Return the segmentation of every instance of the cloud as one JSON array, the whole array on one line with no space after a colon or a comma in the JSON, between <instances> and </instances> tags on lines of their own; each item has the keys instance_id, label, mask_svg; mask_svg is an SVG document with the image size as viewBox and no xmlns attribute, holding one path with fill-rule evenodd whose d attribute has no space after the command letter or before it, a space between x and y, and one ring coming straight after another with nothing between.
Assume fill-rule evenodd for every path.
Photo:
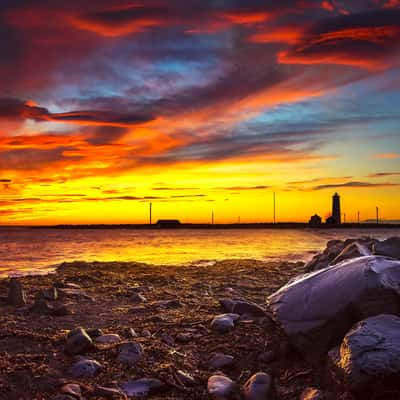
<instances>
[{"instance_id":1,"label":"cloud","mask_svg":"<svg viewBox=\"0 0 400 400\"><path fill-rule=\"evenodd\" d=\"M337 189L335 188L369 188L390 187L396 187L400 186L400 184L392 183L377 183L365 182L361 182L353 181L355 182L350 182L333 184L319 185L312 188L312 190Z\"/></svg>"},{"instance_id":2,"label":"cloud","mask_svg":"<svg viewBox=\"0 0 400 400\"><path fill-rule=\"evenodd\" d=\"M10 183L13 181L10 179L0 179L0 183Z\"/></svg>"},{"instance_id":3,"label":"cloud","mask_svg":"<svg viewBox=\"0 0 400 400\"><path fill-rule=\"evenodd\" d=\"M400 175L400 172L380 172L378 173L374 173L367 175L367 177L376 178L391 176L396 176Z\"/></svg>"},{"instance_id":4,"label":"cloud","mask_svg":"<svg viewBox=\"0 0 400 400\"><path fill-rule=\"evenodd\" d=\"M255 190L263 190L271 188L269 187L271 186L260 185L258 186L240 186L224 187L216 188L218 189L231 191L232 190L238 191Z\"/></svg>"},{"instance_id":5,"label":"cloud","mask_svg":"<svg viewBox=\"0 0 400 400\"><path fill-rule=\"evenodd\" d=\"M381 159L387 159L389 160L396 159L400 158L400 153L396 153L392 152L393 153L382 153L376 154L375 153L374 158Z\"/></svg>"},{"instance_id":6,"label":"cloud","mask_svg":"<svg viewBox=\"0 0 400 400\"><path fill-rule=\"evenodd\" d=\"M308 29L301 40L288 50L281 51L278 56L279 62L286 64L335 64L346 65L375 70L387 68L391 65L390 57L399 49L400 29L400 10L375 10L352 14L332 17L318 22Z\"/></svg>"}]
</instances>

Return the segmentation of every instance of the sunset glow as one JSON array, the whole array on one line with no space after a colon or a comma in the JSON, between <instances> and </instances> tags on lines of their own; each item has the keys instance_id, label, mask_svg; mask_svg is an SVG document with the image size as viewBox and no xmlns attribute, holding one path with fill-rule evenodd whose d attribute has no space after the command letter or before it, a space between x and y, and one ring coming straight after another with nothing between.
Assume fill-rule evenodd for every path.
<instances>
[{"instance_id":1,"label":"sunset glow","mask_svg":"<svg viewBox=\"0 0 400 400\"><path fill-rule=\"evenodd\" d=\"M302 222L316 212L324 218L330 214L332 193L339 191L348 222L356 221L358 211L362 220L373 219L378 205L382 220L400 220L400 2L392 0L357 1L323 0L270 2L225 0L221 1L136 0L60 2L47 0L36 2L4 0L0 7L0 225L25 225L115 223L147 223L149 202L153 203L153 219L175 218L185 222L209 222L213 210L216 222L272 222L272 195L276 192L278 221Z\"/></svg>"}]
</instances>

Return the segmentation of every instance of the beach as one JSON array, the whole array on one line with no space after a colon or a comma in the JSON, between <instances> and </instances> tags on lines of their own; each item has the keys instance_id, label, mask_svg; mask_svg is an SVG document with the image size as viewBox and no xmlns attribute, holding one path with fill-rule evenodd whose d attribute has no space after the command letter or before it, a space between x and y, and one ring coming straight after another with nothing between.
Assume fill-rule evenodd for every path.
<instances>
[{"instance_id":1,"label":"beach","mask_svg":"<svg viewBox=\"0 0 400 400\"><path fill-rule=\"evenodd\" d=\"M115 387L121 382L147 377L160 379L167 385L154 399L209 399L207 380L213 372L209 360L216 352L234 356L234 363L224 369L241 384L252 374L264 369L274 377L274 385L280 399L296 399L307 386L325 387L324 378L289 347L285 338L268 318L242 320L231 332L221 334L210 329L211 318L221 313L220 298L242 297L264 306L267 297L294 276L305 271L302 263L267 263L251 260L225 260L210 266L193 268L189 266L170 267L131 263L73 263L60 266L55 273L41 276L27 276L20 279L27 296L27 304L33 305L36 294L43 289L48 289L55 284L59 286L59 299L48 304L65 304L67 315L53 315L45 310L29 311L29 305L15 308L3 302L7 294L8 280L0 281L1 308L0 319L0 371L0 399L53 399L65 383L80 383L86 398L96 398L96 386ZM101 364L102 370L93 378L73 378L67 373L75 358L65 352L66 333L78 327L100 329L104 334L120 334L121 342L110 344L97 344L87 353ZM132 341L142 344L144 351L143 357L134 367L128 368L115 361L120 343ZM194 377L194 386L186 386L177 376L178 369ZM77 289L63 295L61 287ZM146 300L138 301L136 293L141 293ZM131 328L136 332L137 337L132 338ZM340 398L340 389L336 398Z\"/></svg>"}]
</instances>

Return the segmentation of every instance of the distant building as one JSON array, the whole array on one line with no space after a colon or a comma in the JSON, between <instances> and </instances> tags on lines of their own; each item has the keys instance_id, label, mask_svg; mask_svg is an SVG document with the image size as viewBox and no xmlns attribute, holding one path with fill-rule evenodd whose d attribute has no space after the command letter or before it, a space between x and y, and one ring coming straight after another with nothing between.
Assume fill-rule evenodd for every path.
<instances>
[{"instance_id":1,"label":"distant building","mask_svg":"<svg viewBox=\"0 0 400 400\"><path fill-rule=\"evenodd\" d=\"M332 215L326 219L326 224L333 225L340 225L341 223L341 213L340 200L340 196L336 193L335 193L332 198Z\"/></svg>"},{"instance_id":2,"label":"distant building","mask_svg":"<svg viewBox=\"0 0 400 400\"><path fill-rule=\"evenodd\" d=\"M318 215L316 214L312 216L311 217L309 221L309 225L313 226L317 226L321 225L322 221L322 218Z\"/></svg>"},{"instance_id":3,"label":"distant building","mask_svg":"<svg viewBox=\"0 0 400 400\"><path fill-rule=\"evenodd\" d=\"M161 220L158 220L156 224L156 227L159 228L177 228L181 226L181 222L179 220L171 219L165 219Z\"/></svg>"}]
</instances>

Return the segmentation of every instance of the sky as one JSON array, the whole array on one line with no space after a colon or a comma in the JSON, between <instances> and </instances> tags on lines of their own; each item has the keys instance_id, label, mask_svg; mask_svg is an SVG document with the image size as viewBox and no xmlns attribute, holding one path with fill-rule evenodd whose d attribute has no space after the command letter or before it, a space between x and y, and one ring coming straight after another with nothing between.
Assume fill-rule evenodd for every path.
<instances>
[{"instance_id":1,"label":"sky","mask_svg":"<svg viewBox=\"0 0 400 400\"><path fill-rule=\"evenodd\" d=\"M184 222L210 222L212 211L216 222L270 222L273 218L272 198L276 192L276 216L278 221L307 221L314 212L325 218L330 214L332 194L338 191L347 222L356 221L358 211L362 221L375 217L375 207L379 206L381 219L400 220L400 0L341 1L337 0L141 0L60 1L56 0L2 0L0 6L0 224L26 225L106 223L148 223L149 202L153 203L153 219L177 218Z\"/></svg>"}]
</instances>

